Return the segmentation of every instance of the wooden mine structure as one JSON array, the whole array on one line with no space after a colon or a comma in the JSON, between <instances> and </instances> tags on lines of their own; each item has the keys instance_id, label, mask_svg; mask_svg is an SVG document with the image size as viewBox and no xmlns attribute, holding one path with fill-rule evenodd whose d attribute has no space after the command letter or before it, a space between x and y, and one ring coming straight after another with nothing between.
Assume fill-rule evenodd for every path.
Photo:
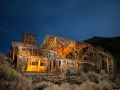
<instances>
[{"instance_id":1,"label":"wooden mine structure","mask_svg":"<svg viewBox=\"0 0 120 90\"><path fill-rule=\"evenodd\" d=\"M15 62L15 67L17 71L24 72L58 72L63 74L72 73L80 74L80 72L87 69L96 70L101 70L103 69L109 74L113 73L113 58L109 55L105 53L98 50L88 43L76 41L60 37L51 35L46 35L45 39L44 39L42 44L39 46L36 45L36 36L31 34L25 33L23 33L23 35L22 42L12 42L12 43L9 50L8 57L9 58L13 59ZM86 66L86 69L85 68Z\"/></svg>"}]
</instances>

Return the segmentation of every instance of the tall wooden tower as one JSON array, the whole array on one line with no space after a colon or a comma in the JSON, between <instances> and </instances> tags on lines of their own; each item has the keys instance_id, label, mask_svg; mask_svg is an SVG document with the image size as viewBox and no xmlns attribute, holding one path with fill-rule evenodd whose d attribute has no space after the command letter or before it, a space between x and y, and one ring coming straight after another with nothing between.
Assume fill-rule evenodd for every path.
<instances>
[{"instance_id":1,"label":"tall wooden tower","mask_svg":"<svg viewBox=\"0 0 120 90\"><path fill-rule=\"evenodd\" d=\"M22 42L26 44L29 44L36 45L36 35L29 34L27 33L23 33Z\"/></svg>"}]
</instances>

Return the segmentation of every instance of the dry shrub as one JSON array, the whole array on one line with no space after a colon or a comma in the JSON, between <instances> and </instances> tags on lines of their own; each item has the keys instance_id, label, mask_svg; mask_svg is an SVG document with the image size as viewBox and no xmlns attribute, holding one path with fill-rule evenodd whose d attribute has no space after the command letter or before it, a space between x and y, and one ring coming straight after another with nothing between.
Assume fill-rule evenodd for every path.
<instances>
[{"instance_id":1,"label":"dry shrub","mask_svg":"<svg viewBox=\"0 0 120 90\"><path fill-rule=\"evenodd\" d=\"M89 80L89 79L86 73L82 72L84 73L81 73L80 77L79 75L79 80L80 82L84 82L88 80Z\"/></svg>"},{"instance_id":2,"label":"dry shrub","mask_svg":"<svg viewBox=\"0 0 120 90\"><path fill-rule=\"evenodd\" d=\"M44 88L43 90L104 90L101 86L101 89L98 84L94 83L95 82L85 81L87 82L83 82L80 86L78 85L74 85L76 84L72 85L68 84L70 83L64 83L60 85L53 84L50 86ZM108 90L109 90L109 89L108 88Z\"/></svg>"},{"instance_id":3,"label":"dry shrub","mask_svg":"<svg viewBox=\"0 0 120 90\"><path fill-rule=\"evenodd\" d=\"M9 67L10 66L4 65L0 65L0 79L11 80L19 77L21 75L18 73L14 70Z\"/></svg>"},{"instance_id":4,"label":"dry shrub","mask_svg":"<svg viewBox=\"0 0 120 90\"><path fill-rule=\"evenodd\" d=\"M4 64L9 65L10 65L7 60L7 59L4 54L3 55L0 51L0 65Z\"/></svg>"},{"instance_id":5,"label":"dry shrub","mask_svg":"<svg viewBox=\"0 0 120 90\"><path fill-rule=\"evenodd\" d=\"M60 86L62 90L79 90L79 86L75 84L73 85L68 84L70 83L62 83Z\"/></svg>"},{"instance_id":6,"label":"dry shrub","mask_svg":"<svg viewBox=\"0 0 120 90\"><path fill-rule=\"evenodd\" d=\"M111 82L110 78L111 80L110 76L106 75L102 76L101 76L100 80L104 81L103 80L110 82Z\"/></svg>"},{"instance_id":7,"label":"dry shrub","mask_svg":"<svg viewBox=\"0 0 120 90\"><path fill-rule=\"evenodd\" d=\"M0 59L1 61L5 61L5 55L4 54L0 52Z\"/></svg>"},{"instance_id":8,"label":"dry shrub","mask_svg":"<svg viewBox=\"0 0 120 90\"><path fill-rule=\"evenodd\" d=\"M116 84L117 83L111 82L110 83L113 89L118 89L119 88L120 89Z\"/></svg>"},{"instance_id":9,"label":"dry shrub","mask_svg":"<svg viewBox=\"0 0 120 90\"><path fill-rule=\"evenodd\" d=\"M20 78L16 78L15 81L22 83L26 85L31 85L32 83L33 82L25 77L21 76L18 77Z\"/></svg>"},{"instance_id":10,"label":"dry shrub","mask_svg":"<svg viewBox=\"0 0 120 90\"><path fill-rule=\"evenodd\" d=\"M98 74L97 74L94 72L89 71L87 74L87 76L88 76L90 81L97 83L98 83Z\"/></svg>"},{"instance_id":11,"label":"dry shrub","mask_svg":"<svg viewBox=\"0 0 120 90\"><path fill-rule=\"evenodd\" d=\"M111 81L111 78L107 75L106 74L102 76L99 74L97 74L93 72L89 72L86 74L87 73L82 73L79 77L79 79L82 83L79 85L73 84L75 85L71 85L68 83L63 83L60 85L52 84L44 88L43 90L111 90L116 89L114 90L119 90L119 89L115 83ZM117 77L118 80L120 78L119 74ZM120 81L116 81L118 84ZM97 83L94 81L99 81ZM91 78L92 76L92 80ZM90 81L89 79L90 77Z\"/></svg>"},{"instance_id":12,"label":"dry shrub","mask_svg":"<svg viewBox=\"0 0 120 90\"><path fill-rule=\"evenodd\" d=\"M118 87L120 88L120 74L118 74L115 78L115 82Z\"/></svg>"},{"instance_id":13,"label":"dry shrub","mask_svg":"<svg viewBox=\"0 0 120 90\"><path fill-rule=\"evenodd\" d=\"M118 88L118 87L115 82L115 79L112 77L111 79L110 75L104 74L106 75L100 76L99 81L100 82L105 81L111 85L111 87L115 89ZM120 81L119 80L119 82L120 82Z\"/></svg>"},{"instance_id":14,"label":"dry shrub","mask_svg":"<svg viewBox=\"0 0 120 90\"><path fill-rule=\"evenodd\" d=\"M43 90L62 90L61 87L55 84L52 84L52 85L44 88ZM67 89L62 89L65 90L69 90Z\"/></svg>"},{"instance_id":15,"label":"dry shrub","mask_svg":"<svg viewBox=\"0 0 120 90\"><path fill-rule=\"evenodd\" d=\"M30 80L29 80L21 75L21 74L18 73L14 70L8 66L6 65L0 65L0 79L3 79L7 81L11 81L16 80L21 81L25 82L23 81L31 83Z\"/></svg>"},{"instance_id":16,"label":"dry shrub","mask_svg":"<svg viewBox=\"0 0 120 90\"><path fill-rule=\"evenodd\" d=\"M73 86L68 83L62 83L60 86L60 87L65 89L66 90L71 90L69 89ZM74 90L74 89L73 88L73 90Z\"/></svg>"},{"instance_id":17,"label":"dry shrub","mask_svg":"<svg viewBox=\"0 0 120 90\"><path fill-rule=\"evenodd\" d=\"M97 86L99 86L96 88L99 88L101 90L113 90L112 86L108 81L102 80L104 81L100 81Z\"/></svg>"},{"instance_id":18,"label":"dry shrub","mask_svg":"<svg viewBox=\"0 0 120 90\"><path fill-rule=\"evenodd\" d=\"M44 88L43 90L113 90L113 89L110 83L106 81L101 81L97 84L94 82L88 81L83 82L81 85L75 85L77 84L71 85L68 83L63 83L60 85L53 84L49 86Z\"/></svg>"},{"instance_id":19,"label":"dry shrub","mask_svg":"<svg viewBox=\"0 0 120 90\"><path fill-rule=\"evenodd\" d=\"M50 86L54 83L43 81L42 82L33 84L33 88L36 89L41 90L45 87L46 87Z\"/></svg>"},{"instance_id":20,"label":"dry shrub","mask_svg":"<svg viewBox=\"0 0 120 90\"><path fill-rule=\"evenodd\" d=\"M72 85L71 85L68 83L62 83L61 85L53 84L50 86L44 88L43 90L81 90L79 86L80 85L74 85L76 84Z\"/></svg>"},{"instance_id":21,"label":"dry shrub","mask_svg":"<svg viewBox=\"0 0 120 90\"><path fill-rule=\"evenodd\" d=\"M12 66L13 66L14 60L10 59L12 58L7 58L6 61Z\"/></svg>"},{"instance_id":22,"label":"dry shrub","mask_svg":"<svg viewBox=\"0 0 120 90\"><path fill-rule=\"evenodd\" d=\"M42 81L42 76L40 75L36 75L35 78L35 82L39 83L40 82Z\"/></svg>"},{"instance_id":23,"label":"dry shrub","mask_svg":"<svg viewBox=\"0 0 120 90\"><path fill-rule=\"evenodd\" d=\"M100 70L100 73L103 77L106 73L105 70Z\"/></svg>"},{"instance_id":24,"label":"dry shrub","mask_svg":"<svg viewBox=\"0 0 120 90\"><path fill-rule=\"evenodd\" d=\"M81 90L113 90L113 89L110 83L106 81L100 81L97 85L96 83L87 81L87 82L82 83L80 86Z\"/></svg>"},{"instance_id":25,"label":"dry shrub","mask_svg":"<svg viewBox=\"0 0 120 90\"><path fill-rule=\"evenodd\" d=\"M13 81L6 81L2 79L1 81L0 79L0 90L33 90L32 86L30 84L26 84L22 82L19 82L15 80Z\"/></svg>"},{"instance_id":26,"label":"dry shrub","mask_svg":"<svg viewBox=\"0 0 120 90\"><path fill-rule=\"evenodd\" d=\"M0 79L1 87L0 85L1 88L0 89L3 90L27 90L29 87L30 89L28 90L33 90L30 88L32 88L31 83L31 81L24 77L20 74L18 73L14 70L8 66L6 65L0 65ZM4 89L1 89L2 88Z\"/></svg>"},{"instance_id":27,"label":"dry shrub","mask_svg":"<svg viewBox=\"0 0 120 90\"><path fill-rule=\"evenodd\" d=\"M81 89L79 90L98 90L100 89L96 89L96 83L88 81L87 81L83 83L82 83L79 88Z\"/></svg>"}]
</instances>

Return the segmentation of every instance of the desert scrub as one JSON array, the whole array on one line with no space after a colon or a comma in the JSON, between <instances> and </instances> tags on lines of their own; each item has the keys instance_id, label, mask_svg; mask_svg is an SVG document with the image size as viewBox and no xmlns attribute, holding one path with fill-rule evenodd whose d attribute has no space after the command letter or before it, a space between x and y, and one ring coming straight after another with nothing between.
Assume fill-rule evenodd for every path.
<instances>
[{"instance_id":1,"label":"desert scrub","mask_svg":"<svg viewBox=\"0 0 120 90\"><path fill-rule=\"evenodd\" d=\"M60 86L62 90L80 90L79 87L79 85L74 84L72 85L68 83L62 83Z\"/></svg>"},{"instance_id":2,"label":"desert scrub","mask_svg":"<svg viewBox=\"0 0 120 90\"><path fill-rule=\"evenodd\" d=\"M113 90L113 89L110 83L104 80L105 81L101 81L98 83L93 82L89 81L86 81L82 83L79 85L73 84L75 85L71 85L68 83L62 83L61 85L53 84L49 86L44 88L43 90ZM118 90L118 89L117 88L117 90Z\"/></svg>"},{"instance_id":3,"label":"desert scrub","mask_svg":"<svg viewBox=\"0 0 120 90\"><path fill-rule=\"evenodd\" d=\"M102 81L101 81L98 83L93 82L89 81L87 81L81 84L80 86L81 90L113 90L113 89L110 83L104 80Z\"/></svg>"},{"instance_id":4,"label":"desert scrub","mask_svg":"<svg viewBox=\"0 0 120 90\"><path fill-rule=\"evenodd\" d=\"M100 70L100 73L103 77L106 73L105 70Z\"/></svg>"},{"instance_id":5,"label":"desert scrub","mask_svg":"<svg viewBox=\"0 0 120 90\"><path fill-rule=\"evenodd\" d=\"M79 86L80 85L73 84L75 85L71 85L68 83L62 83L61 85L53 84L50 86L44 88L43 90L81 90Z\"/></svg>"},{"instance_id":6,"label":"desert scrub","mask_svg":"<svg viewBox=\"0 0 120 90\"><path fill-rule=\"evenodd\" d=\"M109 75L105 74L103 77L102 75L100 79L103 80L110 82L111 82L111 79Z\"/></svg>"},{"instance_id":7,"label":"desert scrub","mask_svg":"<svg viewBox=\"0 0 120 90\"><path fill-rule=\"evenodd\" d=\"M88 76L90 81L97 83L98 83L98 74L97 74L94 72L89 71L87 74L87 76Z\"/></svg>"},{"instance_id":8,"label":"desert scrub","mask_svg":"<svg viewBox=\"0 0 120 90\"><path fill-rule=\"evenodd\" d=\"M21 75L14 70L9 67L10 66L4 65L0 65L0 79L3 79L8 80L16 78L20 76Z\"/></svg>"},{"instance_id":9,"label":"desert scrub","mask_svg":"<svg viewBox=\"0 0 120 90\"><path fill-rule=\"evenodd\" d=\"M109 81L102 80L104 81L99 81L98 85L96 85L99 90L113 90L113 88L111 84L112 83L107 82Z\"/></svg>"},{"instance_id":10,"label":"desert scrub","mask_svg":"<svg viewBox=\"0 0 120 90\"><path fill-rule=\"evenodd\" d=\"M54 83L43 81L42 82L33 84L33 88L38 90L42 90L45 86L46 87L50 86Z\"/></svg>"},{"instance_id":11,"label":"desert scrub","mask_svg":"<svg viewBox=\"0 0 120 90\"><path fill-rule=\"evenodd\" d=\"M5 65L10 65L10 62L9 64L6 57L5 59L5 55L0 52L0 65L7 64Z\"/></svg>"},{"instance_id":12,"label":"desert scrub","mask_svg":"<svg viewBox=\"0 0 120 90\"><path fill-rule=\"evenodd\" d=\"M35 82L39 83L40 82L42 81L42 76L40 75L36 75L35 78Z\"/></svg>"},{"instance_id":13,"label":"desert scrub","mask_svg":"<svg viewBox=\"0 0 120 90\"><path fill-rule=\"evenodd\" d=\"M85 81L87 82L82 82L84 83L80 84L80 88L79 86L80 90L100 90L96 88L97 86L96 87L97 84L93 82L89 81Z\"/></svg>"},{"instance_id":14,"label":"desert scrub","mask_svg":"<svg viewBox=\"0 0 120 90\"><path fill-rule=\"evenodd\" d=\"M115 78L115 82L118 87L120 88L120 74L118 74Z\"/></svg>"},{"instance_id":15,"label":"desert scrub","mask_svg":"<svg viewBox=\"0 0 120 90\"><path fill-rule=\"evenodd\" d=\"M43 90L62 90L60 86L55 84L52 84L52 85L44 88ZM66 90L68 89L63 89Z\"/></svg>"},{"instance_id":16,"label":"desert scrub","mask_svg":"<svg viewBox=\"0 0 120 90\"><path fill-rule=\"evenodd\" d=\"M89 79L86 73L85 74L84 72L80 74L79 79L79 80L81 83L86 81L89 80Z\"/></svg>"},{"instance_id":17,"label":"desert scrub","mask_svg":"<svg viewBox=\"0 0 120 90\"><path fill-rule=\"evenodd\" d=\"M23 83L24 82L19 82L15 80L11 81L6 81L2 79L1 81L0 79L0 90L33 90L32 85Z\"/></svg>"},{"instance_id":18,"label":"desert scrub","mask_svg":"<svg viewBox=\"0 0 120 90\"><path fill-rule=\"evenodd\" d=\"M15 81L23 83L27 85L27 84L31 84L31 81L24 77L20 74L18 73L14 70L9 67L10 66L4 65L0 65L0 79L4 79L6 81Z\"/></svg>"}]
</instances>

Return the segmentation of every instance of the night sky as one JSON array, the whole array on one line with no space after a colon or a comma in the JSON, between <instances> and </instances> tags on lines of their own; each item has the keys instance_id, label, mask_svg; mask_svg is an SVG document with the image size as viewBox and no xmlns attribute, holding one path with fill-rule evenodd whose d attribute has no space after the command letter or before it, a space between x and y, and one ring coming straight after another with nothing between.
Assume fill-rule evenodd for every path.
<instances>
[{"instance_id":1,"label":"night sky","mask_svg":"<svg viewBox=\"0 0 120 90\"><path fill-rule=\"evenodd\" d=\"M44 38L46 34L55 35L63 37L81 41L84 40L91 38L94 36L107 37L113 37L120 36L120 0L0 0L0 52L4 53L7 56L8 51L12 41L16 41L21 42L22 38L22 33L25 32L33 34L37 36L37 45L40 45Z\"/></svg>"}]
</instances>

